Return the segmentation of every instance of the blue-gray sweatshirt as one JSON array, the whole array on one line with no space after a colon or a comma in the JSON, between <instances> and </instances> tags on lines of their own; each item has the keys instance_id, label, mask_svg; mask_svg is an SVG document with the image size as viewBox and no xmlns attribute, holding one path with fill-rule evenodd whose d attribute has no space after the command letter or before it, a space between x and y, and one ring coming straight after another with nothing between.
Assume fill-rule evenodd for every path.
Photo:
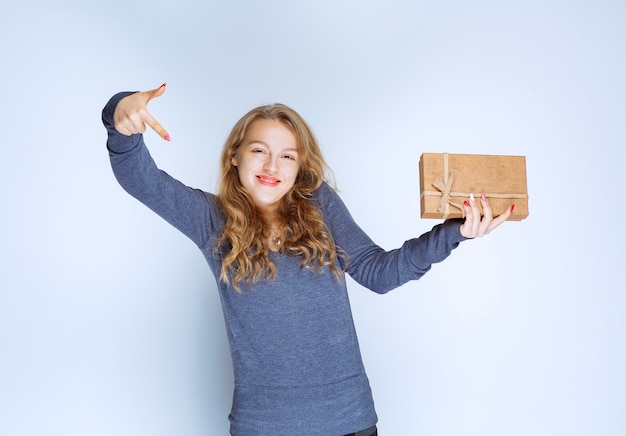
<instances>
[{"instance_id":1,"label":"blue-gray sweatshirt","mask_svg":"<svg viewBox=\"0 0 626 436\"><path fill-rule=\"evenodd\" d=\"M268 253L277 268L276 281L262 281L240 293L219 279L223 255L215 251L215 241L221 235L224 219L213 194L186 186L158 168L148 152L141 135L125 136L116 131L112 123L114 110L119 100L130 93L121 93L114 96L103 109L102 118L108 133L107 144L114 173L123 188L191 239L201 250L217 280L233 363L235 387L231 415L231 434L260 436L299 435L342 435L369 428L378 421L368 380L362 362L345 283L327 269L317 272L301 268L299 258L276 252ZM398 249L386 251L375 244L355 222L335 191L324 183L312 199L319 208L335 242L349 257L346 272L360 284L378 293L384 293L426 273L432 264L444 260L464 238L459 232L460 220L448 220L418 238L408 240Z\"/></svg>"}]
</instances>

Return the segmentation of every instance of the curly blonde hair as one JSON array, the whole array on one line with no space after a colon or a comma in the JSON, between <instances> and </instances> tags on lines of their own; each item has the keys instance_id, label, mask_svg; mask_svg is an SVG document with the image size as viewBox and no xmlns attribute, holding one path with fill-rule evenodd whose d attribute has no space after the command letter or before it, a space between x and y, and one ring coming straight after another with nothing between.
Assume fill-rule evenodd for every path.
<instances>
[{"instance_id":1,"label":"curly blonde hair","mask_svg":"<svg viewBox=\"0 0 626 436\"><path fill-rule=\"evenodd\" d=\"M268 257L269 250L268 239L270 224L257 209L249 194L241 184L237 170L232 161L248 129L254 121L264 119L280 122L293 133L297 141L300 166L293 188L282 198L276 219L285 237L280 246L280 252L302 257L301 267L317 270L326 266L339 277L344 277L336 265L337 258L343 255L336 246L319 210L311 201L313 192L326 182L334 187L331 172L323 157L316 139L308 125L297 112L282 103L261 106L251 110L238 121L230 132L223 149L220 164L220 176L217 200L226 218L222 236L218 240L216 249L225 254L221 267L220 280L232 284L239 293L241 283L251 284L263 279L274 280L276 276L276 267Z\"/></svg>"}]
</instances>

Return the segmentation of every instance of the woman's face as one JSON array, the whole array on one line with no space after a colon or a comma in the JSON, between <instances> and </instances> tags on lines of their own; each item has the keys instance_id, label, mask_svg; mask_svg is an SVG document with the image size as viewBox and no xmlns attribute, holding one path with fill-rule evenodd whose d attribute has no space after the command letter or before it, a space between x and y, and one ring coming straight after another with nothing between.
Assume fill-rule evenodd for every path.
<instances>
[{"instance_id":1,"label":"woman's face","mask_svg":"<svg viewBox=\"0 0 626 436\"><path fill-rule=\"evenodd\" d=\"M264 213L271 216L277 209L281 199L293 187L300 166L297 141L292 132L280 122L273 120L261 119L255 121L249 126L242 142L232 160L232 164L237 167L240 182L253 199L257 207Z\"/></svg>"}]
</instances>

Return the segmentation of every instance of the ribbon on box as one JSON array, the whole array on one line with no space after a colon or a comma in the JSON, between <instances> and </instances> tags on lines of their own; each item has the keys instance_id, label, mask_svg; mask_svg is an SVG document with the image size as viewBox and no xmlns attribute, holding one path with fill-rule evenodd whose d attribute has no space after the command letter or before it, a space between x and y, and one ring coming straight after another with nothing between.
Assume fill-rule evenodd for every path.
<instances>
[{"instance_id":1,"label":"ribbon on box","mask_svg":"<svg viewBox=\"0 0 626 436\"><path fill-rule=\"evenodd\" d=\"M469 196L469 194L465 195L459 195L461 193L451 192L452 187L456 173L454 170L448 172L448 155L444 154L444 174L443 181L440 177L431 184L440 191L441 199L439 206L437 210L443 213L443 218L446 219L450 212L450 205L460 210L464 218L465 215L465 211L461 204L453 201L451 197L454 196Z\"/></svg>"},{"instance_id":2,"label":"ribbon on box","mask_svg":"<svg viewBox=\"0 0 626 436\"><path fill-rule=\"evenodd\" d=\"M454 207L460 210L463 217L465 216L465 211L462 204L453 201L452 197L468 197L473 193L465 192L458 192L452 191L452 187L456 174L456 170L449 170L448 157L448 153L443 153L444 167L443 178L438 178L431 183L439 191L424 191L421 196L441 196L440 204L437 210L443 214L442 218L445 219L449 216L450 210L450 206ZM529 195L523 194L506 194L484 193L489 198L516 198L527 199Z\"/></svg>"}]
</instances>

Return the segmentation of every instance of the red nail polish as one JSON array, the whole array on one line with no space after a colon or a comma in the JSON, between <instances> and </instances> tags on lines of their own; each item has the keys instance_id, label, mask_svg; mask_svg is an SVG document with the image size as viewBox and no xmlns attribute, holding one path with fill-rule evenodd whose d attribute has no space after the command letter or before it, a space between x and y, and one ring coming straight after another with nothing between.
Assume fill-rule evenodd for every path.
<instances>
[{"instance_id":1,"label":"red nail polish","mask_svg":"<svg viewBox=\"0 0 626 436\"><path fill-rule=\"evenodd\" d=\"M510 208L511 214L514 210L515 206L515 204L512 204Z\"/></svg>"},{"instance_id":2,"label":"red nail polish","mask_svg":"<svg viewBox=\"0 0 626 436\"><path fill-rule=\"evenodd\" d=\"M467 207L469 207L469 203L466 199L464 202L464 205Z\"/></svg>"},{"instance_id":3,"label":"red nail polish","mask_svg":"<svg viewBox=\"0 0 626 436\"><path fill-rule=\"evenodd\" d=\"M164 83L160 86L161 88L166 86L168 84Z\"/></svg>"},{"instance_id":4,"label":"red nail polish","mask_svg":"<svg viewBox=\"0 0 626 436\"><path fill-rule=\"evenodd\" d=\"M165 141L170 141L170 139L171 139L169 134L165 134L167 135L164 135L163 139L167 140Z\"/></svg>"},{"instance_id":5,"label":"red nail polish","mask_svg":"<svg viewBox=\"0 0 626 436\"><path fill-rule=\"evenodd\" d=\"M481 198L483 201L486 201L486 196L487 195L483 194L482 193Z\"/></svg>"}]
</instances>

